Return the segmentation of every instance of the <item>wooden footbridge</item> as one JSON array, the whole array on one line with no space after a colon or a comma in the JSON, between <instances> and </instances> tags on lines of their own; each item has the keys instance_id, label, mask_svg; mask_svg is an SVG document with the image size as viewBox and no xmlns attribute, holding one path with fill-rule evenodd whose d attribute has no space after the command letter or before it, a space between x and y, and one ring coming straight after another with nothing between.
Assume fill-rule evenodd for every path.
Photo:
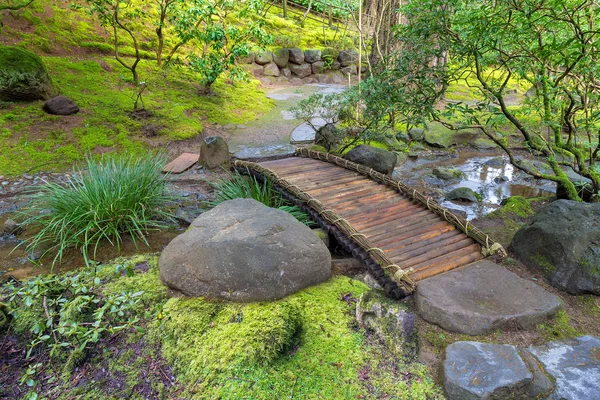
<instances>
[{"instance_id":1,"label":"wooden footbridge","mask_svg":"<svg viewBox=\"0 0 600 400\"><path fill-rule=\"evenodd\" d=\"M235 167L238 171L253 175L260 179L269 179L286 198L305 209L322 227L326 229L349 251L366 265L370 273L384 288L389 295L400 299L414 290L418 281L455 269L491 255L505 256L505 249L464 219L455 215L432 200L400 182L369 168L329 154L299 148L295 157L255 163L236 160Z\"/></svg>"}]
</instances>

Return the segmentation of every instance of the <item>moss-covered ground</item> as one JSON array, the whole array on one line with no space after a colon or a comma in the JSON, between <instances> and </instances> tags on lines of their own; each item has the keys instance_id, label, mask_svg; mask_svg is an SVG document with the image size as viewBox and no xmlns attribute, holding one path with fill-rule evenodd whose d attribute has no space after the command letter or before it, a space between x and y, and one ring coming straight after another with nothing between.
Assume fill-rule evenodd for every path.
<instances>
[{"instance_id":1,"label":"moss-covered ground","mask_svg":"<svg viewBox=\"0 0 600 400\"><path fill-rule=\"evenodd\" d=\"M119 259L98 267L96 276L101 283L93 291L105 295L143 291L140 305L131 316L140 318L138 328L105 337L95 346L90 349L69 375L64 375L64 366L60 357L48 358L47 349L38 353L37 360L45 360L45 366L37 368L38 393L60 399L75 398L88 399L130 397L134 398L253 399L296 398L310 399L357 398L421 399L442 398L441 392L424 364L406 362L402 359L391 356L384 343L357 326L354 316L357 298L369 290L363 283L344 276L336 276L325 283L308 288L276 302L241 304L214 302L201 298L189 299L167 298L165 288L158 279L157 255L144 255L126 259ZM38 318L43 318L43 307L26 308L23 304L9 304L17 314L8 331L0 333L12 347L22 352L28 342L28 331ZM14 363L24 371L28 362L21 358ZM15 378L5 390L16 390L18 383ZM128 269L133 275L129 276L122 272Z\"/></svg>"}]
</instances>

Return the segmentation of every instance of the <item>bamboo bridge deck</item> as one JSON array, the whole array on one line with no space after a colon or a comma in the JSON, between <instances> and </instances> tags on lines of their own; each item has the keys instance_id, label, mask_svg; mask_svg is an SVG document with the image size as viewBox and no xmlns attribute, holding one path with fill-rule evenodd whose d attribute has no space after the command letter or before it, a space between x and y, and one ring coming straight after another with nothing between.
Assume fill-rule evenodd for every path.
<instances>
[{"instance_id":1,"label":"bamboo bridge deck","mask_svg":"<svg viewBox=\"0 0 600 400\"><path fill-rule=\"evenodd\" d=\"M485 247L484 254L491 255L490 247L495 246L493 250L503 250L480 231L473 227L469 230L469 223L444 209L432 200L405 186L366 167L335 157L335 163L331 162L330 157L322 153L310 152L313 158L327 158L327 160L309 158L306 150L301 156L257 163L236 162L236 168L244 167L274 180L276 184L301 195L302 199L310 206L316 203L321 214L326 215L329 222L335 224L342 221L350 238L358 240L368 253L375 251L377 263L384 267L393 266L393 271L400 271L396 281L403 279L409 283L408 292L412 291L410 286L423 279L469 264L482 258L482 243Z\"/></svg>"}]
</instances>

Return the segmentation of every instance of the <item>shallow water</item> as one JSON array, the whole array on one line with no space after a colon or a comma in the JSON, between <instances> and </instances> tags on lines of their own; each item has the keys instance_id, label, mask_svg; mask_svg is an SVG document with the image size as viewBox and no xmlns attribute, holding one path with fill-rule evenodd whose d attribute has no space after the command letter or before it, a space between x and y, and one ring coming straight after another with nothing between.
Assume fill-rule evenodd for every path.
<instances>
[{"instance_id":1,"label":"shallow water","mask_svg":"<svg viewBox=\"0 0 600 400\"><path fill-rule=\"evenodd\" d=\"M394 176L411 186L416 187L426 192L447 208L464 212L469 220L483 216L500 207L501 201L514 195L529 198L555 194L555 184L548 181L533 180L526 174L516 169L508 162L508 158L497 154L468 151L463 151L454 154L437 156L433 155L419 157L415 159L410 159L403 165L395 170ZM446 200L444 194L456 188L467 187L480 195L482 199L480 203L472 203ZM432 175L432 170L436 167L445 167L458 170L464 174L462 178L449 181L445 181Z\"/></svg>"}]
</instances>

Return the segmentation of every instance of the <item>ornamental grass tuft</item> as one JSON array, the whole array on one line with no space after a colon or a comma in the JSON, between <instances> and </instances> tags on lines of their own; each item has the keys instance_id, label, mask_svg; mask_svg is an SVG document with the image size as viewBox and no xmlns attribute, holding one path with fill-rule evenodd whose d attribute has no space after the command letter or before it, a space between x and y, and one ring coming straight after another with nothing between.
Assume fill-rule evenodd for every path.
<instances>
[{"instance_id":1,"label":"ornamental grass tuft","mask_svg":"<svg viewBox=\"0 0 600 400\"><path fill-rule=\"evenodd\" d=\"M225 201L240 198L250 198L259 201L268 207L280 209L292 215L300 222L310 227L316 226L315 222L311 220L309 215L297 206L288 204L275 189L272 182L268 178L260 182L253 176L247 177L236 171L226 179L216 182L208 182L216 191L214 199L210 201L206 202L207 206L214 207Z\"/></svg>"},{"instance_id":2,"label":"ornamental grass tuft","mask_svg":"<svg viewBox=\"0 0 600 400\"><path fill-rule=\"evenodd\" d=\"M98 161L87 157L87 171L76 172L65 184L47 183L32 194L33 203L25 213L25 225L33 224L40 227L39 232L26 241L27 246L26 250L43 249L45 254L56 252L52 266L61 261L67 248L80 248L87 266L95 257L99 245L106 241L119 248L124 236L129 235L137 247L138 240L148 245L146 237L149 231L158 230L167 226L172 219L171 213L166 209L166 204L173 199L166 192L166 176L161 173L166 160L165 155L148 155L144 157L117 155L109 155Z\"/></svg>"}]
</instances>

